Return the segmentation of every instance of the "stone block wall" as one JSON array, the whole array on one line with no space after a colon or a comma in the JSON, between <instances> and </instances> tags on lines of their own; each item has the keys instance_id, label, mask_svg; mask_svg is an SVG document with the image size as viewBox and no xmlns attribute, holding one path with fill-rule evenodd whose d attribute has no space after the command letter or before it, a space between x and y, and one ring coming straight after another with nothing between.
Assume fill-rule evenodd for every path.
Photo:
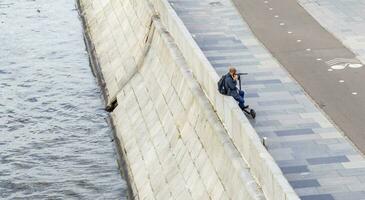
<instances>
[{"instance_id":1,"label":"stone block wall","mask_svg":"<svg viewBox=\"0 0 365 200\"><path fill-rule=\"evenodd\" d=\"M216 89L217 74L199 49L182 23L165 0L80 0L80 7L85 21L86 31L94 48L92 52L97 59L104 80L108 105L117 102L117 106L112 113L117 135L123 150L135 199L297 199L296 195L283 176L280 170L260 142L258 137L246 118L232 99L219 94Z\"/></svg>"},{"instance_id":2,"label":"stone block wall","mask_svg":"<svg viewBox=\"0 0 365 200\"><path fill-rule=\"evenodd\" d=\"M151 47L139 72L126 84L117 97L118 105L113 114L119 139L124 144L132 178L135 182L134 191L141 198L146 197L160 199L264 199L262 193L249 173L246 165L226 134L225 130L212 108L207 98L187 67L184 58L178 54L178 49L169 35L155 22L156 27L153 36Z\"/></svg>"}]
</instances>

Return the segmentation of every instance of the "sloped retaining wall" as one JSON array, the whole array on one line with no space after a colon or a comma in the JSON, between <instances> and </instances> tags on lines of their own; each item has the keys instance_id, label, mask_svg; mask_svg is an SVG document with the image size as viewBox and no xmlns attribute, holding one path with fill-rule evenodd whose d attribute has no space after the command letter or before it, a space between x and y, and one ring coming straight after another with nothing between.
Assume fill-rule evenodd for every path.
<instances>
[{"instance_id":1,"label":"sloped retaining wall","mask_svg":"<svg viewBox=\"0 0 365 200\"><path fill-rule=\"evenodd\" d=\"M145 1L129 0L80 0L80 7L85 20L86 31L93 45L92 52L97 60L105 83L106 96L108 107L116 106L112 114L118 139L124 152L132 190L136 199L293 199L298 198L283 176L280 170L260 142L258 137L245 117L231 98L221 96L216 90L217 75L191 37L179 19L164 0Z\"/></svg>"}]
</instances>

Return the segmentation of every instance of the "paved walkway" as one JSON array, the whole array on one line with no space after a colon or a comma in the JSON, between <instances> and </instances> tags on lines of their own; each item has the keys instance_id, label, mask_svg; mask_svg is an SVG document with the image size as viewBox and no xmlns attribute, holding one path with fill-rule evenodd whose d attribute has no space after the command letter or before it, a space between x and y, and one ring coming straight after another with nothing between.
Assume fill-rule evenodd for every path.
<instances>
[{"instance_id":1,"label":"paved walkway","mask_svg":"<svg viewBox=\"0 0 365 200\"><path fill-rule=\"evenodd\" d=\"M251 28L255 35L300 84L313 99L330 117L334 122L355 144L362 152L365 152L365 137L364 133L365 129L365 85L362 84L365 76L365 68L352 52L348 49L337 39L332 34L327 31L300 6L296 0L264 0L260 1L242 0L233 0L239 11Z\"/></svg>"},{"instance_id":2,"label":"paved walkway","mask_svg":"<svg viewBox=\"0 0 365 200\"><path fill-rule=\"evenodd\" d=\"M229 0L222 0L214 2L207 0L196 1L192 0L169 0L171 4L183 21L206 56L219 74L225 73L228 65L232 64L242 71L250 73L244 80L244 87L247 93L247 102L257 110L257 119L251 123L261 137L265 136L269 138L269 150L272 155L295 190L302 199L320 200L345 199L365 199L365 160L355 149L324 116L314 105L301 88L257 40L232 4Z\"/></svg>"}]
</instances>

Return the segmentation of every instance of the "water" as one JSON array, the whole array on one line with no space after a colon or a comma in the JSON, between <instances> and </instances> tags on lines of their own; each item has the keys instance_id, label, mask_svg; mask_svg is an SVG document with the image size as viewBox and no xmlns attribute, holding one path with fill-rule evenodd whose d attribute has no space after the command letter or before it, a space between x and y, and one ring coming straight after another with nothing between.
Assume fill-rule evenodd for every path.
<instances>
[{"instance_id":1,"label":"water","mask_svg":"<svg viewBox=\"0 0 365 200\"><path fill-rule=\"evenodd\" d=\"M0 199L125 199L126 185L122 179L118 170L111 130L106 121L107 115L104 111L100 91L92 74L89 66L87 53L83 42L81 25L73 0L0 0Z\"/></svg>"}]
</instances>

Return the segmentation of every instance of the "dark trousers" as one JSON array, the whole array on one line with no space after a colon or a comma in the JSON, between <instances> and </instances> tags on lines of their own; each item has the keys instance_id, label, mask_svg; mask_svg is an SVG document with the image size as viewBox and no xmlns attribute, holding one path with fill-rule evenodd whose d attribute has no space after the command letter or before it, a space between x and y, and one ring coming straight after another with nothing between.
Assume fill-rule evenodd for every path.
<instances>
[{"instance_id":1,"label":"dark trousers","mask_svg":"<svg viewBox=\"0 0 365 200\"><path fill-rule=\"evenodd\" d=\"M238 103L239 107L242 109L243 109L245 105L245 101L244 98L245 94L244 91L239 90L238 94L239 92L239 95L238 96L234 98Z\"/></svg>"}]
</instances>

